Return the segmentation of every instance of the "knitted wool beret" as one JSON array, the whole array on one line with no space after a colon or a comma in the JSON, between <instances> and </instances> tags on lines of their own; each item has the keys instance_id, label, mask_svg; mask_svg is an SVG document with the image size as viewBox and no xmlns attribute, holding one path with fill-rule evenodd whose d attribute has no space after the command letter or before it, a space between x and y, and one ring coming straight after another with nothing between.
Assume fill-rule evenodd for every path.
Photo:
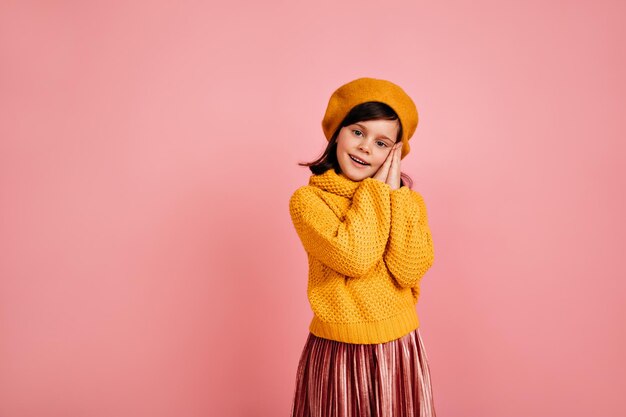
<instances>
[{"instance_id":1,"label":"knitted wool beret","mask_svg":"<svg viewBox=\"0 0 626 417\"><path fill-rule=\"evenodd\" d=\"M353 107L364 102L375 101L382 102L390 106L398 115L403 129L401 159L405 157L410 151L409 140L414 133L418 122L418 115L416 106L412 99L398 85L386 80L365 77L353 80L339 87L331 96L322 122L322 127L326 138L330 141L333 134L345 117Z\"/></svg>"}]
</instances>

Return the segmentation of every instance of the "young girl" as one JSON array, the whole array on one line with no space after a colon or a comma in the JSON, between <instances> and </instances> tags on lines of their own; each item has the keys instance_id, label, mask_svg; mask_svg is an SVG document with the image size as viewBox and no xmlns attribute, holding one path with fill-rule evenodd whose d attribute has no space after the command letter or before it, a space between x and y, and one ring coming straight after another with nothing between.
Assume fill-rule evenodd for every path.
<instances>
[{"instance_id":1,"label":"young girl","mask_svg":"<svg viewBox=\"0 0 626 417\"><path fill-rule=\"evenodd\" d=\"M434 253L425 204L421 195L405 184L401 177L400 162L410 150L408 142L416 129L418 116L414 102L400 87L386 80L359 78L339 87L330 98L321 126L329 144L322 156L314 162L299 164L309 167L312 173L308 184L297 189L290 198L289 207L294 226L308 256L309 272L307 295L314 314L298 367L291 416L296 417L435 417L427 356L420 336L416 305L420 292L420 280L433 264Z\"/></svg>"}]
</instances>

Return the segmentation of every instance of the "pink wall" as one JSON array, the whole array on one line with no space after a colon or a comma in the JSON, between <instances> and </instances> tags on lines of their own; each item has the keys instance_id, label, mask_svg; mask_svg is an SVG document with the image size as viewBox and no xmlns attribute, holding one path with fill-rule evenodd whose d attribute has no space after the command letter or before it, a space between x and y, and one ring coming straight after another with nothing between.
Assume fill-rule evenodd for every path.
<instances>
[{"instance_id":1,"label":"pink wall","mask_svg":"<svg viewBox=\"0 0 626 417\"><path fill-rule=\"evenodd\" d=\"M325 145L320 124L328 97L337 86L361 75L388 78L403 86L415 99L422 117L403 167L427 200L437 259L425 278L418 310L431 368L439 416L622 416L626 413L624 272L625 196L625 7L621 1L534 1L376 2L327 0L303 5L285 1L234 3L217 7L205 2L3 2L0 11L0 417L285 416L289 414L297 364L311 315L306 298L306 258L288 215L288 197L308 180L309 172L296 163L315 158Z\"/></svg>"}]
</instances>

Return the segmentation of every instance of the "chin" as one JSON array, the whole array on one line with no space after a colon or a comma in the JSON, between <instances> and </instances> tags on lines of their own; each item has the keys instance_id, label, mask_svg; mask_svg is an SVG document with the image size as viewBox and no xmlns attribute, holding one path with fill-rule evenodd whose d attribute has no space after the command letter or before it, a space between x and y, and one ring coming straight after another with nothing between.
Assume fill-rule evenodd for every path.
<instances>
[{"instance_id":1,"label":"chin","mask_svg":"<svg viewBox=\"0 0 626 417\"><path fill-rule=\"evenodd\" d=\"M354 181L360 181L364 179L366 177L362 176L356 176L354 175L349 172L343 171L345 176Z\"/></svg>"},{"instance_id":2,"label":"chin","mask_svg":"<svg viewBox=\"0 0 626 417\"><path fill-rule=\"evenodd\" d=\"M371 169L361 169L351 166L351 159L347 162L348 166L347 167L345 163L340 165L340 167L345 176L355 181L360 181L371 176Z\"/></svg>"}]
</instances>

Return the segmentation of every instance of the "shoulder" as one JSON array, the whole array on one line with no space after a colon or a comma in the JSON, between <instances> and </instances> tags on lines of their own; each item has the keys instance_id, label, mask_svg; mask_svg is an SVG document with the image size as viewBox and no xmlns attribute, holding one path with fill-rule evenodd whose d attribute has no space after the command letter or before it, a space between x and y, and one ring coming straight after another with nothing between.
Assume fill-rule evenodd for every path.
<instances>
[{"instance_id":1,"label":"shoulder","mask_svg":"<svg viewBox=\"0 0 626 417\"><path fill-rule=\"evenodd\" d=\"M420 213L425 217L427 217L427 209L425 200L423 194L415 190L410 189L410 195L411 199L419 208Z\"/></svg>"},{"instance_id":2,"label":"shoulder","mask_svg":"<svg viewBox=\"0 0 626 417\"><path fill-rule=\"evenodd\" d=\"M295 190L291 195L289 199L289 206L292 210L298 206L305 205L315 200L320 201L321 199L320 193L324 191L317 187L310 185L303 185Z\"/></svg>"},{"instance_id":3,"label":"shoulder","mask_svg":"<svg viewBox=\"0 0 626 417\"><path fill-rule=\"evenodd\" d=\"M407 207L412 206L417 207L421 210L426 211L426 204L423 196L420 192L410 188L406 186L403 186L391 192L391 200L393 205L397 207Z\"/></svg>"},{"instance_id":4,"label":"shoulder","mask_svg":"<svg viewBox=\"0 0 626 417\"><path fill-rule=\"evenodd\" d=\"M313 189L314 187L310 185L303 185L294 190L289 200L292 201L297 200L299 199L313 194Z\"/></svg>"},{"instance_id":5,"label":"shoulder","mask_svg":"<svg viewBox=\"0 0 626 417\"><path fill-rule=\"evenodd\" d=\"M392 198L393 197L407 199L411 199L417 201L423 201L423 196L417 191L408 187L408 186L404 185L397 189L391 191Z\"/></svg>"}]
</instances>

